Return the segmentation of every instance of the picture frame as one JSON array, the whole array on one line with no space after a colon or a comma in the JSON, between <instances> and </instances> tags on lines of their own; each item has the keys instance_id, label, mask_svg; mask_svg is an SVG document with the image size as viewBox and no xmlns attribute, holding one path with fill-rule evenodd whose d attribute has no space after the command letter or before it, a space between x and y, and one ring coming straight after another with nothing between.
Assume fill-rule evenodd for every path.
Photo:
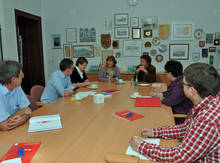
<instances>
[{"instance_id":1,"label":"picture frame","mask_svg":"<svg viewBox=\"0 0 220 163\"><path fill-rule=\"evenodd\" d=\"M52 48L55 49L61 49L61 34L52 34Z\"/></svg>"},{"instance_id":2,"label":"picture frame","mask_svg":"<svg viewBox=\"0 0 220 163\"><path fill-rule=\"evenodd\" d=\"M199 41L199 47L202 47L200 48L205 47L205 41Z\"/></svg>"},{"instance_id":3,"label":"picture frame","mask_svg":"<svg viewBox=\"0 0 220 163\"><path fill-rule=\"evenodd\" d=\"M209 52L216 52L216 47L209 47Z\"/></svg>"},{"instance_id":4,"label":"picture frame","mask_svg":"<svg viewBox=\"0 0 220 163\"><path fill-rule=\"evenodd\" d=\"M130 20L130 26L133 27L139 27L139 17L131 17Z\"/></svg>"},{"instance_id":5,"label":"picture frame","mask_svg":"<svg viewBox=\"0 0 220 163\"><path fill-rule=\"evenodd\" d=\"M72 48L72 55L74 58L83 57L89 58L94 57L94 45L73 45Z\"/></svg>"},{"instance_id":6,"label":"picture frame","mask_svg":"<svg viewBox=\"0 0 220 163\"><path fill-rule=\"evenodd\" d=\"M113 50L102 50L102 65L106 65L106 60L108 56L113 56Z\"/></svg>"},{"instance_id":7,"label":"picture frame","mask_svg":"<svg viewBox=\"0 0 220 163\"><path fill-rule=\"evenodd\" d=\"M141 28L132 28L132 39L141 39Z\"/></svg>"},{"instance_id":8,"label":"picture frame","mask_svg":"<svg viewBox=\"0 0 220 163\"><path fill-rule=\"evenodd\" d=\"M115 27L114 34L115 38L118 39L125 39L129 38L129 28L127 27Z\"/></svg>"},{"instance_id":9,"label":"picture frame","mask_svg":"<svg viewBox=\"0 0 220 163\"><path fill-rule=\"evenodd\" d=\"M142 41L140 40L124 40L123 47L123 53L125 57L134 57L138 56L138 57L142 55Z\"/></svg>"},{"instance_id":10,"label":"picture frame","mask_svg":"<svg viewBox=\"0 0 220 163\"><path fill-rule=\"evenodd\" d=\"M76 43L77 41L77 28L66 28L66 42L69 43Z\"/></svg>"},{"instance_id":11,"label":"picture frame","mask_svg":"<svg viewBox=\"0 0 220 163\"><path fill-rule=\"evenodd\" d=\"M81 43L85 43L85 42L89 43L92 42L96 42L96 29L93 27L89 28L88 27L84 28L79 28L79 42Z\"/></svg>"},{"instance_id":12,"label":"picture frame","mask_svg":"<svg viewBox=\"0 0 220 163\"><path fill-rule=\"evenodd\" d=\"M142 16L141 19L141 25L143 29L156 29L158 25L158 16Z\"/></svg>"},{"instance_id":13,"label":"picture frame","mask_svg":"<svg viewBox=\"0 0 220 163\"><path fill-rule=\"evenodd\" d=\"M72 56L71 47L73 46L70 44L63 44L63 52L64 58L71 58Z\"/></svg>"},{"instance_id":14,"label":"picture frame","mask_svg":"<svg viewBox=\"0 0 220 163\"><path fill-rule=\"evenodd\" d=\"M171 39L174 40L192 40L194 35L193 23L173 23L172 26Z\"/></svg>"},{"instance_id":15,"label":"picture frame","mask_svg":"<svg viewBox=\"0 0 220 163\"><path fill-rule=\"evenodd\" d=\"M220 39L220 32L215 32L215 39Z\"/></svg>"},{"instance_id":16,"label":"picture frame","mask_svg":"<svg viewBox=\"0 0 220 163\"><path fill-rule=\"evenodd\" d=\"M128 17L129 19L128 13L116 13L118 14L114 14L114 22L115 26L121 26L128 25L129 21Z\"/></svg>"},{"instance_id":17,"label":"picture frame","mask_svg":"<svg viewBox=\"0 0 220 163\"><path fill-rule=\"evenodd\" d=\"M169 44L169 60L188 60L189 58L189 44Z\"/></svg>"},{"instance_id":18,"label":"picture frame","mask_svg":"<svg viewBox=\"0 0 220 163\"><path fill-rule=\"evenodd\" d=\"M144 29L143 32L143 37L146 38L152 38L152 30Z\"/></svg>"}]
</instances>

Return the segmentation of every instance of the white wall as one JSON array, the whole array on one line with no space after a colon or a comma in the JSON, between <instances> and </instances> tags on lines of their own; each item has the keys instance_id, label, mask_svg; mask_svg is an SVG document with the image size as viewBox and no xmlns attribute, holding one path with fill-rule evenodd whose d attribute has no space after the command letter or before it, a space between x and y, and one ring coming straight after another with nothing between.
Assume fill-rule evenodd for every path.
<instances>
[{"instance_id":1,"label":"white wall","mask_svg":"<svg viewBox=\"0 0 220 163\"><path fill-rule=\"evenodd\" d=\"M114 13L127 13L131 16L158 16L158 24L170 24L173 22L191 22L195 24L195 29L202 28L207 33L220 32L220 21L218 21L220 16L220 0L209 0L211 1L203 0L168 0L164 1L160 0L141 0L137 6L133 7L129 7L126 2L126 0L67 0L63 1L57 0L48 0L46 1L42 1L42 14L44 18L44 36L46 41L45 47L48 66L47 67L49 76L58 66L59 62L63 57L63 49L57 49L55 50L51 48L51 34L62 34L62 44L66 43L65 28L69 28L73 27L79 29L79 27L95 27L97 34L97 41L94 45L100 45L100 34L109 32L104 30L104 21L107 16L113 19ZM168 45L171 43L190 43L190 60L185 61L181 61L185 67L191 63L192 63L191 54L195 51L202 51L198 46L199 40L187 41L171 41L170 38L166 40L161 40L161 43ZM128 65L135 65L139 63L139 58L129 57L123 57L118 60L118 65L122 70L126 71ZM162 63L156 63L155 58L152 56L153 64L157 66L157 71L163 71L163 66L169 58L169 50L163 54L165 58ZM100 56L95 58L89 59L89 65L99 64L101 60ZM120 39L120 48L123 53L123 41ZM209 59L201 59L202 62L209 62ZM143 47L143 51L149 51L149 50ZM112 31L112 41L114 38L114 34ZM143 45L146 39L143 39ZM157 33L156 29L153 33Z\"/></svg>"},{"instance_id":2,"label":"white wall","mask_svg":"<svg viewBox=\"0 0 220 163\"><path fill-rule=\"evenodd\" d=\"M23 11L34 15L41 16L41 0L1 0L0 6L1 4L0 10L1 10L0 14L2 14L0 17L0 21L2 21L3 45L3 58L6 59L18 60L17 45L16 39L16 35L15 16L14 9L22 10ZM3 15L2 13L3 11Z\"/></svg>"}]
</instances>

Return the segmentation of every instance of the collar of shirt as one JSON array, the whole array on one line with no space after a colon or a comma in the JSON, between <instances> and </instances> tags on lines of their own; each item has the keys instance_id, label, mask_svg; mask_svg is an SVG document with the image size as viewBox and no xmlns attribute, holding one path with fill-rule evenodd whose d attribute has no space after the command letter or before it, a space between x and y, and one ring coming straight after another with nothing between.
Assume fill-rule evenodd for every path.
<instances>
[{"instance_id":1,"label":"collar of shirt","mask_svg":"<svg viewBox=\"0 0 220 163\"><path fill-rule=\"evenodd\" d=\"M59 76L62 78L66 78L66 77L62 71L60 70L58 70Z\"/></svg>"},{"instance_id":2,"label":"collar of shirt","mask_svg":"<svg viewBox=\"0 0 220 163\"><path fill-rule=\"evenodd\" d=\"M83 78L83 72L79 70L81 69L77 68L79 67L77 66L75 67L79 74L81 78L82 80Z\"/></svg>"},{"instance_id":3,"label":"collar of shirt","mask_svg":"<svg viewBox=\"0 0 220 163\"><path fill-rule=\"evenodd\" d=\"M10 92L6 86L1 84L0 85L0 92L4 95L8 94Z\"/></svg>"},{"instance_id":4,"label":"collar of shirt","mask_svg":"<svg viewBox=\"0 0 220 163\"><path fill-rule=\"evenodd\" d=\"M199 111L201 109L205 106L209 104L211 102L216 99L217 101L220 97L220 95L217 95L213 96L211 95L207 97L202 100L199 104L195 105L194 106L192 109L192 115L194 118Z\"/></svg>"}]
</instances>

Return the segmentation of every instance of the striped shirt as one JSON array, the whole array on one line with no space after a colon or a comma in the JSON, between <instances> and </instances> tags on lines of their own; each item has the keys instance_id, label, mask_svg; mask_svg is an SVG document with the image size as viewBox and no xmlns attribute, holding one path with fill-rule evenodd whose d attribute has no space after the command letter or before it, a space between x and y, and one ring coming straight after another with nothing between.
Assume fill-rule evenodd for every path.
<instances>
[{"instance_id":1,"label":"striped shirt","mask_svg":"<svg viewBox=\"0 0 220 163\"><path fill-rule=\"evenodd\" d=\"M170 127L153 128L153 137L168 139L177 139L182 140L180 144L176 147L165 148L165 147L147 143L143 141L138 148L139 153L155 161L172 162L209 162L219 162L220 158L220 120L219 122L220 116L220 95L213 96L209 96L202 100L199 104L195 105L192 109L192 114L189 119L188 119L182 124L176 126Z\"/></svg>"}]
</instances>

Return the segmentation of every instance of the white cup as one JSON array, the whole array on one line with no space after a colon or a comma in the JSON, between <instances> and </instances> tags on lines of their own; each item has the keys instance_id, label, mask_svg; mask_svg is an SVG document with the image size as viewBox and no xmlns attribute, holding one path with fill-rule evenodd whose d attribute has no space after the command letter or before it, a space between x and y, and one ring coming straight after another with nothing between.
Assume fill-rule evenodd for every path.
<instances>
[{"instance_id":1,"label":"white cup","mask_svg":"<svg viewBox=\"0 0 220 163\"><path fill-rule=\"evenodd\" d=\"M134 91L133 96L138 97L139 96L139 92L135 92Z\"/></svg>"},{"instance_id":2,"label":"white cup","mask_svg":"<svg viewBox=\"0 0 220 163\"><path fill-rule=\"evenodd\" d=\"M119 79L118 81L119 83L123 83L123 79Z\"/></svg>"},{"instance_id":3,"label":"white cup","mask_svg":"<svg viewBox=\"0 0 220 163\"><path fill-rule=\"evenodd\" d=\"M81 94L75 94L75 99L78 100L82 98L80 95Z\"/></svg>"},{"instance_id":4,"label":"white cup","mask_svg":"<svg viewBox=\"0 0 220 163\"><path fill-rule=\"evenodd\" d=\"M104 103L104 95L102 94L97 94L93 96L93 99L94 103L99 103L97 104L101 103Z\"/></svg>"}]
</instances>

